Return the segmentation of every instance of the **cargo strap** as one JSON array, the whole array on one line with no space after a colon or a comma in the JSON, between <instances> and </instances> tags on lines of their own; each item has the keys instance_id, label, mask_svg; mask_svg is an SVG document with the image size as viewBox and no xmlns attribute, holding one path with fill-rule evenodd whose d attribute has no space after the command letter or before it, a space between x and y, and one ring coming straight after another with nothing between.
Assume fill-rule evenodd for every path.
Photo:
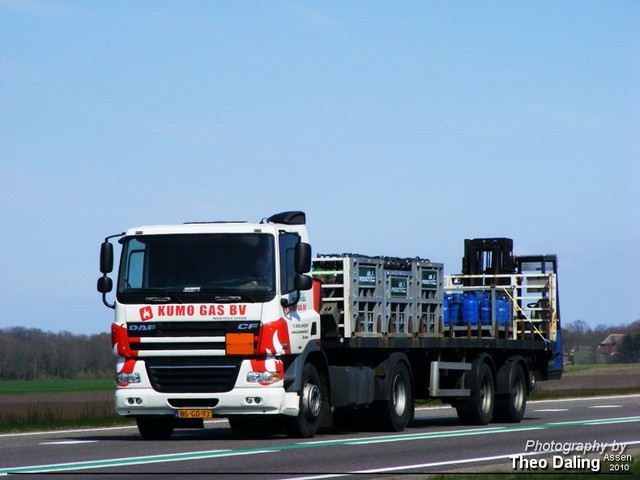
<instances>
[{"instance_id":1,"label":"cargo strap","mask_svg":"<svg viewBox=\"0 0 640 480\"><path fill-rule=\"evenodd\" d=\"M528 321L535 333L539 335L545 343L545 351L551 342L549 339L545 338L544 334L537 328L532 319L530 319L520 305L516 301L507 288L503 288L504 293L507 295L518 312L521 313L525 320L516 320L517 322L524 323Z\"/></svg>"}]
</instances>

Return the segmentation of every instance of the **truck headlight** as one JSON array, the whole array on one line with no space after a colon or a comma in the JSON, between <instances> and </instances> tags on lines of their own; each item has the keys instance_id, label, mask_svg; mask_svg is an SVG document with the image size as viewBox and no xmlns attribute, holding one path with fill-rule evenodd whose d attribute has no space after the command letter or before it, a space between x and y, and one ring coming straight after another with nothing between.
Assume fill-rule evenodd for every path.
<instances>
[{"instance_id":1,"label":"truck headlight","mask_svg":"<svg viewBox=\"0 0 640 480\"><path fill-rule=\"evenodd\" d=\"M119 384L124 384L141 383L141 378L139 373L118 373L116 376L116 382Z\"/></svg>"},{"instance_id":2,"label":"truck headlight","mask_svg":"<svg viewBox=\"0 0 640 480\"><path fill-rule=\"evenodd\" d=\"M247 374L247 382L252 383L269 384L277 382L281 379L281 375L277 372L268 372L270 371L262 372L256 372L252 371Z\"/></svg>"}]
</instances>

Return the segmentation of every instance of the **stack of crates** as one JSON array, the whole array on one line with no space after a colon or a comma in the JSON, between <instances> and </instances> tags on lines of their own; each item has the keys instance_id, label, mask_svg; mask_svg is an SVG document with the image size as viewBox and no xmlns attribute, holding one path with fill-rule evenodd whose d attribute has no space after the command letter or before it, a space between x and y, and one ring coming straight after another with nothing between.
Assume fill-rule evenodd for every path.
<instances>
[{"instance_id":1,"label":"stack of crates","mask_svg":"<svg viewBox=\"0 0 640 480\"><path fill-rule=\"evenodd\" d=\"M417 286L416 313L418 321L418 327L417 332L422 336L437 336L440 332L440 326L443 314L443 286L444 282L443 273L443 265L420 260L414 261L414 274L418 281Z\"/></svg>"},{"instance_id":2,"label":"stack of crates","mask_svg":"<svg viewBox=\"0 0 640 480\"><path fill-rule=\"evenodd\" d=\"M352 337L354 333L361 336L377 336L383 328L382 321L384 314L384 276L383 272L384 266L383 262L378 259L363 257L346 257L349 284L345 296L347 300L347 309L345 317L346 330L345 334Z\"/></svg>"},{"instance_id":3,"label":"stack of crates","mask_svg":"<svg viewBox=\"0 0 640 480\"><path fill-rule=\"evenodd\" d=\"M413 275L412 262L406 259L389 258L385 258L385 323L383 332L393 335L406 336L412 334L414 327L416 290L415 285L415 276Z\"/></svg>"},{"instance_id":4,"label":"stack of crates","mask_svg":"<svg viewBox=\"0 0 640 480\"><path fill-rule=\"evenodd\" d=\"M352 337L410 336L415 335L434 336L438 334L438 327L442 314L443 290L443 264L433 264L427 260L372 257L358 255L344 254L342 255L323 255L313 260L313 277L322 283L323 304L334 303L340 313L338 328L341 336Z\"/></svg>"}]
</instances>

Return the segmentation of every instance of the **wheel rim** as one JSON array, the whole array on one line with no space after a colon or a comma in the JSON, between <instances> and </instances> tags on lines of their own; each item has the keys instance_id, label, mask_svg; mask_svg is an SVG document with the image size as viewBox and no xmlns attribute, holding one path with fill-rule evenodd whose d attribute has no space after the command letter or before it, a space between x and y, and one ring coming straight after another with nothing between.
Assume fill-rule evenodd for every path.
<instances>
[{"instance_id":1,"label":"wheel rim","mask_svg":"<svg viewBox=\"0 0 640 480\"><path fill-rule=\"evenodd\" d=\"M307 382L304 387L303 392L303 407L305 415L309 418L314 418L318 417L320 412L321 406L321 395L319 386L316 385L310 382Z\"/></svg>"},{"instance_id":2,"label":"wheel rim","mask_svg":"<svg viewBox=\"0 0 640 480\"><path fill-rule=\"evenodd\" d=\"M406 408L407 398L405 385L403 379L399 375L395 377L392 390L392 397L393 407L396 415L401 416L404 412Z\"/></svg>"},{"instance_id":3,"label":"wheel rim","mask_svg":"<svg viewBox=\"0 0 640 480\"><path fill-rule=\"evenodd\" d=\"M517 377L514 386L514 391L513 402L514 408L518 411L521 409L524 403L525 395L525 390L524 381L522 377Z\"/></svg>"},{"instance_id":4,"label":"wheel rim","mask_svg":"<svg viewBox=\"0 0 640 480\"><path fill-rule=\"evenodd\" d=\"M488 413L491 411L492 403L492 386L488 378L485 378L482 383L480 391L480 400L481 408L483 412Z\"/></svg>"}]
</instances>

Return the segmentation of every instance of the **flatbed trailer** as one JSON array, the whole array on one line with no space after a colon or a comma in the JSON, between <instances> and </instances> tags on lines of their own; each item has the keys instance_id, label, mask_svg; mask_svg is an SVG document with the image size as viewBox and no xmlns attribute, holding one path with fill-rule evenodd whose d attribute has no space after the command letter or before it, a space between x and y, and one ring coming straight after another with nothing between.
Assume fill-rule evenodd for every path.
<instances>
[{"instance_id":1,"label":"flatbed trailer","mask_svg":"<svg viewBox=\"0 0 640 480\"><path fill-rule=\"evenodd\" d=\"M519 422L524 413L526 398L536 381L560 378L563 369L560 351L557 282L557 259L553 256L513 257L514 274L486 273L443 276L443 265L420 259L378 258L346 254L322 256L314 260L313 277L322 284L322 311L323 350L330 365L349 365L355 363L374 369L384 364L391 355L401 355L411 371L411 394L414 399L440 399L455 406L464 423L485 424L494 418L505 422ZM476 239L466 242L469 247L482 243L496 244L495 239ZM480 387L483 403L472 398ZM491 374L482 373L484 364ZM352 384L358 380L350 377L347 382Z\"/></svg>"}]
</instances>

